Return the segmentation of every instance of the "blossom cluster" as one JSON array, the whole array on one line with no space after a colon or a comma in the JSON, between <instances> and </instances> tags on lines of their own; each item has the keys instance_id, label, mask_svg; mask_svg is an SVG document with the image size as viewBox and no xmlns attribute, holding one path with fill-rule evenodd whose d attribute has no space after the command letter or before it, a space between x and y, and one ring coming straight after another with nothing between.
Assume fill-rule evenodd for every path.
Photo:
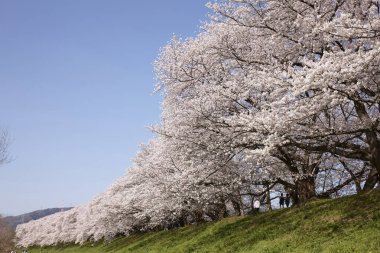
<instances>
[{"instance_id":1,"label":"blossom cluster","mask_svg":"<svg viewBox=\"0 0 380 253\"><path fill-rule=\"evenodd\" d=\"M227 0L208 4L214 13L196 37L183 40L175 37L162 50L155 64L155 69L158 81L156 91L163 94L161 123L150 128L158 136L142 147L130 169L105 192L90 202L66 212L59 213L16 227L19 246L50 245L67 242L82 243L89 240L111 239L115 236L156 229L164 229L221 218L228 215L243 215L252 211L254 199L258 199L269 209L276 190L290 193L293 204L301 204L317 196L333 197L371 189L379 185L380 165L380 99L380 1L369 0Z\"/></svg>"}]
</instances>

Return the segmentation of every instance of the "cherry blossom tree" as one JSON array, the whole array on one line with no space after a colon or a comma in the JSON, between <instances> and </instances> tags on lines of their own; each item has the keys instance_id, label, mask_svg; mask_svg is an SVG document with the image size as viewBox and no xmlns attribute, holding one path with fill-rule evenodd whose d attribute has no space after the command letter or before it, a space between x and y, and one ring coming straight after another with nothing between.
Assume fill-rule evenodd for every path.
<instances>
[{"instance_id":1,"label":"cherry blossom tree","mask_svg":"<svg viewBox=\"0 0 380 253\"><path fill-rule=\"evenodd\" d=\"M214 13L195 38L182 39L174 37L162 50L155 65L158 82L156 90L163 94L161 123L150 128L158 135L141 149L128 172L92 201L79 207L19 226L16 231L20 246L47 245L69 242L82 243L89 240L107 240L116 236L157 229L162 229L219 219L227 215L243 215L252 211L254 199L258 199L270 209L274 190L289 192L294 204L302 204L315 197L336 197L371 189L379 184L380 166L379 98L380 64L379 32L380 28L380 2L372 0L228 0L208 4Z\"/></svg>"}]
</instances>

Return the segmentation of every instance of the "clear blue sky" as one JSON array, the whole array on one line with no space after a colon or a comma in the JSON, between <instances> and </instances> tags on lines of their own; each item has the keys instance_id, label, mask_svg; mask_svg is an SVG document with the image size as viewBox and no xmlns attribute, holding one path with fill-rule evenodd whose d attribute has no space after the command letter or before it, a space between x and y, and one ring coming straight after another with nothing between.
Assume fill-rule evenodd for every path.
<instances>
[{"instance_id":1,"label":"clear blue sky","mask_svg":"<svg viewBox=\"0 0 380 253\"><path fill-rule=\"evenodd\" d=\"M12 140L10 150L13 161L0 167L0 213L7 215L16 215L43 208L79 205L88 201L104 190L117 178L123 175L129 166L141 143L147 142L152 136L145 126L157 123L160 117L160 95L152 95L155 82L152 64L162 47L169 41L173 34L186 37L196 34L199 26L206 18L209 11L205 6L207 0L152 0L144 1L122 0L0 0L0 127L8 130Z\"/></svg>"}]
</instances>

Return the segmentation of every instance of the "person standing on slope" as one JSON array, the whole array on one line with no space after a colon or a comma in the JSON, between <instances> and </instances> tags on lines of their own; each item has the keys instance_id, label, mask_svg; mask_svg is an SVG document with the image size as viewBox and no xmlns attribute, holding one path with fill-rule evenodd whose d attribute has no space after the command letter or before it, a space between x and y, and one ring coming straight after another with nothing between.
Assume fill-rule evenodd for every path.
<instances>
[{"instance_id":1,"label":"person standing on slope","mask_svg":"<svg viewBox=\"0 0 380 253\"><path fill-rule=\"evenodd\" d=\"M285 199L283 195L283 193L281 193L281 195L279 199L279 202L280 208L284 208Z\"/></svg>"},{"instance_id":2,"label":"person standing on slope","mask_svg":"<svg viewBox=\"0 0 380 253\"><path fill-rule=\"evenodd\" d=\"M260 206L260 201L259 200L255 200L254 205L254 210L255 212L259 212Z\"/></svg>"},{"instance_id":3,"label":"person standing on slope","mask_svg":"<svg viewBox=\"0 0 380 253\"><path fill-rule=\"evenodd\" d=\"M287 192L285 199L286 208L287 207L289 207L290 203L290 196Z\"/></svg>"}]
</instances>

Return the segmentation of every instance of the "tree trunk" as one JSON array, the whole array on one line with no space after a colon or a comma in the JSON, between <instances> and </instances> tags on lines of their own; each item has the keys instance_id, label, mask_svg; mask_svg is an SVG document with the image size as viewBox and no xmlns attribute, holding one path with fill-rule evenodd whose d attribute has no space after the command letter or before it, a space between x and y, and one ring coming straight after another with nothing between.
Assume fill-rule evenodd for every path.
<instances>
[{"instance_id":1,"label":"tree trunk","mask_svg":"<svg viewBox=\"0 0 380 253\"><path fill-rule=\"evenodd\" d=\"M194 220L196 224L200 224L205 222L204 215L204 213L202 209L200 208L198 208L198 209L194 211L193 216Z\"/></svg>"},{"instance_id":2,"label":"tree trunk","mask_svg":"<svg viewBox=\"0 0 380 253\"><path fill-rule=\"evenodd\" d=\"M293 204L297 205L302 204L306 202L312 198L316 197L315 186L315 180L314 176L308 176L306 177L300 178L300 179L296 181L295 190L295 191L292 197L293 199Z\"/></svg>"},{"instance_id":3,"label":"tree trunk","mask_svg":"<svg viewBox=\"0 0 380 253\"><path fill-rule=\"evenodd\" d=\"M272 210L271 202L270 191L269 184L266 184L267 189L266 194L266 202L268 209L268 210Z\"/></svg>"},{"instance_id":4,"label":"tree trunk","mask_svg":"<svg viewBox=\"0 0 380 253\"><path fill-rule=\"evenodd\" d=\"M379 180L379 175L376 169L377 168L372 168L365 182L363 189L363 191L368 191L372 189L376 186L376 184Z\"/></svg>"},{"instance_id":5,"label":"tree trunk","mask_svg":"<svg viewBox=\"0 0 380 253\"><path fill-rule=\"evenodd\" d=\"M364 126L368 127L371 131L367 131L365 132L366 140L369 146L369 151L371 158L371 163L376 169L378 174L380 175L380 142L379 142L374 124L369 116L365 106L362 102L356 101L354 101L355 108L358 115Z\"/></svg>"},{"instance_id":6,"label":"tree trunk","mask_svg":"<svg viewBox=\"0 0 380 253\"><path fill-rule=\"evenodd\" d=\"M226 207L225 203L219 203L221 204L217 204L207 212L206 211L206 215L210 217L212 221L216 221L221 219L224 218L226 211Z\"/></svg>"},{"instance_id":7,"label":"tree trunk","mask_svg":"<svg viewBox=\"0 0 380 253\"><path fill-rule=\"evenodd\" d=\"M374 187L376 183L379 179L380 171L380 144L377 138L377 137L376 133L372 132L368 133L366 133L367 143L368 141L371 157L371 162L372 166L376 169L377 173L377 176L373 176L372 169L369 177L371 177L372 176L377 179L372 188Z\"/></svg>"},{"instance_id":8,"label":"tree trunk","mask_svg":"<svg viewBox=\"0 0 380 253\"><path fill-rule=\"evenodd\" d=\"M241 207L239 202L233 199L232 198L231 202L235 212L235 215L240 216L242 215Z\"/></svg>"}]
</instances>

